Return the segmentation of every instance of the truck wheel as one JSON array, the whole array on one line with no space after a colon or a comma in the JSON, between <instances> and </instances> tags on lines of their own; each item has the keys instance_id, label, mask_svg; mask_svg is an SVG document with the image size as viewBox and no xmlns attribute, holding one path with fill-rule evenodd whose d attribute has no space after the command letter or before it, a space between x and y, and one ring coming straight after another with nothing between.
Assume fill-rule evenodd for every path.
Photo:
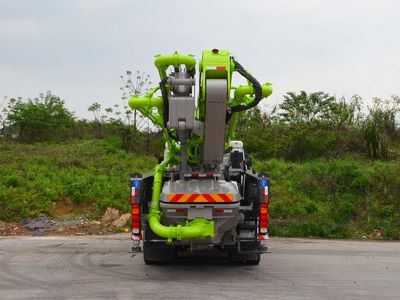
<instances>
[{"instance_id":1,"label":"truck wheel","mask_svg":"<svg viewBox=\"0 0 400 300\"><path fill-rule=\"evenodd\" d=\"M258 253L256 254L251 254L248 258L247 256L245 264L250 265L258 265L260 262L260 254Z\"/></svg>"},{"instance_id":2,"label":"truck wheel","mask_svg":"<svg viewBox=\"0 0 400 300\"><path fill-rule=\"evenodd\" d=\"M174 260L176 256L177 250L172 246L170 246L163 242L152 242L151 239L153 238L158 240L162 239L155 235L152 231L148 223L144 231L143 248L143 254L144 262L149 265L162 264L170 262Z\"/></svg>"},{"instance_id":3,"label":"truck wheel","mask_svg":"<svg viewBox=\"0 0 400 300\"><path fill-rule=\"evenodd\" d=\"M260 255L261 254L257 253L239 254L237 248L233 248L228 251L228 256L229 258L231 263L237 264L254 265L258 265L260 261Z\"/></svg>"}]
</instances>

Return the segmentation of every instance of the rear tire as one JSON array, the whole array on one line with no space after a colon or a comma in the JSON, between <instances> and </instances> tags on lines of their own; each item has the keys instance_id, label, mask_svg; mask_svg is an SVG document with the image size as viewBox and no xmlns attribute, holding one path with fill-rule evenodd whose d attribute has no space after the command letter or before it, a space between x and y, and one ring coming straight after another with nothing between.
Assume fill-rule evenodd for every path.
<instances>
[{"instance_id":1,"label":"rear tire","mask_svg":"<svg viewBox=\"0 0 400 300\"><path fill-rule=\"evenodd\" d=\"M143 248L143 256L145 264L151 265L158 264L164 264L173 261L176 257L177 252L174 247L166 244L166 239L164 244L164 242L151 242L152 239L160 240L163 238L158 237L151 229L149 225L147 224L144 231Z\"/></svg>"},{"instance_id":2,"label":"rear tire","mask_svg":"<svg viewBox=\"0 0 400 300\"><path fill-rule=\"evenodd\" d=\"M228 252L228 256L231 263L236 264L254 265L258 265L260 262L260 257L261 257L260 253L245 253L247 254L242 253L238 254L238 250L236 247L231 249Z\"/></svg>"},{"instance_id":3,"label":"rear tire","mask_svg":"<svg viewBox=\"0 0 400 300\"><path fill-rule=\"evenodd\" d=\"M253 256L248 258L245 263L245 264L250 265L259 265L261 256L258 252L257 254L253 254Z\"/></svg>"}]
</instances>

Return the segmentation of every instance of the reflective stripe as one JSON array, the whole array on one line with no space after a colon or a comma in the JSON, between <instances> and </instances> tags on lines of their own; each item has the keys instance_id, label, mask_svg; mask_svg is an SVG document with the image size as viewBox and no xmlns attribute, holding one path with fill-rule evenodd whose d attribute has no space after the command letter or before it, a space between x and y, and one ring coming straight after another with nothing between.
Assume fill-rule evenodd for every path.
<instances>
[{"instance_id":1,"label":"reflective stripe","mask_svg":"<svg viewBox=\"0 0 400 300\"><path fill-rule=\"evenodd\" d=\"M168 197L168 202L179 203L193 203L206 202L215 203L217 202L222 203L226 203L233 202L233 194L169 194Z\"/></svg>"}]
</instances>

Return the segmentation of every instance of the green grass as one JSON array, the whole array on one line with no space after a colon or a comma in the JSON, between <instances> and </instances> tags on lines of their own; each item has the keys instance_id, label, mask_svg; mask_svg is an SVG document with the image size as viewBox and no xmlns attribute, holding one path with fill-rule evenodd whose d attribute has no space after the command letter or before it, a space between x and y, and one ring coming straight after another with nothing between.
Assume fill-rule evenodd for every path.
<instances>
[{"instance_id":1,"label":"green grass","mask_svg":"<svg viewBox=\"0 0 400 300\"><path fill-rule=\"evenodd\" d=\"M271 235L288 236L310 236L344 238L359 238L364 235L368 235L375 229L379 229L385 238L400 239L400 166L399 162L364 161L350 157L338 159L328 160L317 160L300 163L290 163L273 159L266 162L257 162L254 167L259 171L268 171L271 177L270 198L270 216L271 220L270 229Z\"/></svg>"},{"instance_id":2,"label":"green grass","mask_svg":"<svg viewBox=\"0 0 400 300\"><path fill-rule=\"evenodd\" d=\"M400 165L398 161L371 161L349 156L335 159L315 160L304 162L287 162L277 159L255 162L254 166L257 171L267 171L271 176L270 199L270 234L277 236L307 236L345 238L359 238L364 235L368 235L375 229L379 229L385 238L400 239ZM108 205L129 212L129 175L133 172L147 173L156 163L156 159L149 156L138 155L121 150L121 141L117 137L103 140L79 140L56 144L43 143L30 145L0 140L0 220L15 221L42 213L53 214L52 208L55 202L71 201L78 208L90 207L95 209L90 212L99 218Z\"/></svg>"},{"instance_id":3,"label":"green grass","mask_svg":"<svg viewBox=\"0 0 400 300\"><path fill-rule=\"evenodd\" d=\"M56 144L49 144L43 143L31 145L15 143L10 141L0 141L0 148L0 208L0 220L11 220L18 221L25 217L38 215L40 213L50 214L54 202L70 198L74 204L83 206L94 203L97 210L93 213L100 215L107 206L115 207L125 211L129 211L129 176L133 171L140 172L148 171L156 162L153 158L126 152L120 149L120 139L109 139L107 140L82 140Z\"/></svg>"}]
</instances>

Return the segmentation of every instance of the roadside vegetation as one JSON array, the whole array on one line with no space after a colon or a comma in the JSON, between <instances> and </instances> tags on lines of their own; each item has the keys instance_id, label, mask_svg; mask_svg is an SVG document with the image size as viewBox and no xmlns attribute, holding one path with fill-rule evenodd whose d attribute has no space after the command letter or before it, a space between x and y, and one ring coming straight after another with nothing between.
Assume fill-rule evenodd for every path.
<instances>
[{"instance_id":1,"label":"roadside vegetation","mask_svg":"<svg viewBox=\"0 0 400 300\"><path fill-rule=\"evenodd\" d=\"M100 217L108 206L114 207L125 211L129 211L129 182L130 174L134 171L145 172L156 163L156 159L149 156L140 155L121 149L121 138L107 138L102 140L89 139L85 140L73 140L68 142L23 144L12 141L0 141L0 148L1 153L0 160L1 167L0 172L0 220L10 220L17 221L27 217L36 216L41 213L52 214L53 207L60 204L59 202L71 202L75 205L90 211L82 211L96 217Z\"/></svg>"},{"instance_id":2,"label":"roadside vegetation","mask_svg":"<svg viewBox=\"0 0 400 300\"><path fill-rule=\"evenodd\" d=\"M355 96L347 101L322 92L308 93L303 91L285 95L282 103L266 112L254 109L241 116L238 125L237 138L243 140L247 151L253 158L253 165L256 171L268 172L271 178L270 199L270 235L289 236L309 236L347 238L371 237L400 239L400 131L397 117L400 109L400 100L395 96L387 100L374 99L369 107L363 108L362 98ZM145 173L153 167L162 151L163 142L159 133L149 126L143 118L122 104L103 109L98 103L93 103L88 109L93 115L93 120L78 120L57 96L48 93L32 100L6 99L1 117L0 162L0 220L15 221L42 213L57 217L56 207L64 203L73 203L77 211L98 219L107 207L114 207L129 212L129 174L135 172ZM134 81L130 72L124 78L124 97L134 93L140 94L146 87L144 74L137 73Z\"/></svg>"},{"instance_id":3,"label":"roadside vegetation","mask_svg":"<svg viewBox=\"0 0 400 300\"><path fill-rule=\"evenodd\" d=\"M291 162L275 159L256 163L257 170L269 172L271 177L270 200L271 223L270 227L271 235L284 236L308 236L346 238L358 238L365 237L378 238L383 237L387 238L400 239L400 207L399 203L400 179L400 164L395 161L368 161L349 157L326 160L322 159L308 161L303 163Z\"/></svg>"}]
</instances>

